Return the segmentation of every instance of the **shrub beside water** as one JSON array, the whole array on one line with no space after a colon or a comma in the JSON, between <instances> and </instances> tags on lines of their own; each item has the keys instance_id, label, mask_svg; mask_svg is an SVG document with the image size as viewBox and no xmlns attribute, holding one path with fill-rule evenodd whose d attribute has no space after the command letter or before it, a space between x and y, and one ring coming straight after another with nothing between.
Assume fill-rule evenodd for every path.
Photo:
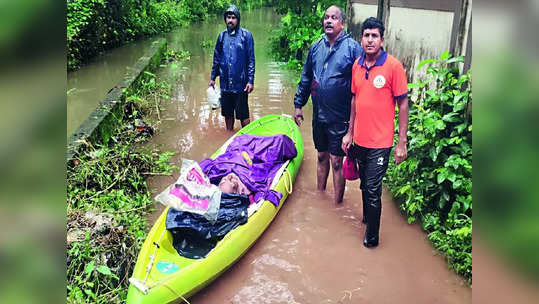
<instances>
[{"instance_id":1,"label":"shrub beside water","mask_svg":"<svg viewBox=\"0 0 539 304\"><path fill-rule=\"evenodd\" d=\"M338 5L346 12L346 1L341 0L333 1L323 0L303 1L284 0L276 2L276 12L283 15L280 28L274 31L271 40L271 49L272 53L277 60L287 62L289 66L296 70L301 70L304 62L306 53L309 47L323 35L322 23L322 19L326 9L332 5Z\"/></svg>"},{"instance_id":2,"label":"shrub beside water","mask_svg":"<svg viewBox=\"0 0 539 304\"><path fill-rule=\"evenodd\" d=\"M419 220L435 248L445 255L451 267L471 283L472 275L472 111L471 72L460 74L456 66L456 62L463 62L463 57L451 58L447 51L440 58L426 60L419 64L417 70L427 65L427 80L409 84L412 94L410 103L408 137L408 159L398 166L390 165L386 177L385 182L403 211L407 214L409 223Z\"/></svg>"}]
</instances>

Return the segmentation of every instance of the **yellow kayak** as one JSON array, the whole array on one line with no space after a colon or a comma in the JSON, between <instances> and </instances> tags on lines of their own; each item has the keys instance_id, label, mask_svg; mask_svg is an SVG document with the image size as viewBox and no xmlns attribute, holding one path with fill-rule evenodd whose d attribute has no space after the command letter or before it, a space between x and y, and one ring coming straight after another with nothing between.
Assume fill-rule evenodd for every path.
<instances>
[{"instance_id":1,"label":"yellow kayak","mask_svg":"<svg viewBox=\"0 0 539 304\"><path fill-rule=\"evenodd\" d=\"M288 195L292 192L292 186L303 158L303 141L299 130L291 118L283 115L269 115L252 122L240 130L225 143L212 157L213 159L225 151L226 147L235 136L246 134L265 136L271 136L279 134L285 134L293 140L296 146L297 156L289 162L285 163L275 178L271 189L278 191L283 195L278 207L268 201L264 201L260 207L249 217L247 223L241 225L227 233L205 257L200 259L190 259L179 255L173 245L172 233L167 230L165 223L168 207L162 213L150 231L139 254L130 282L127 299L127 303L165 303L184 300L191 296L215 279L242 256L255 242L269 225L283 204Z\"/></svg>"}]
</instances>

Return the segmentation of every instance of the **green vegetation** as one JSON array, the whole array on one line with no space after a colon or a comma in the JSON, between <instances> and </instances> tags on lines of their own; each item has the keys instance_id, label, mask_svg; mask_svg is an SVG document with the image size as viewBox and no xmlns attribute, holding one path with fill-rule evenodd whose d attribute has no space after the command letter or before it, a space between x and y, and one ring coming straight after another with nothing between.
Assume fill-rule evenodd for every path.
<instances>
[{"instance_id":1,"label":"green vegetation","mask_svg":"<svg viewBox=\"0 0 539 304\"><path fill-rule=\"evenodd\" d=\"M269 0L241 0L237 1L231 1L230 3L237 5L240 10L240 12L247 10L249 10L266 6L273 6L272 2L276 2L275 1Z\"/></svg>"},{"instance_id":2,"label":"green vegetation","mask_svg":"<svg viewBox=\"0 0 539 304\"><path fill-rule=\"evenodd\" d=\"M445 255L451 267L471 283L472 277L472 157L471 72L460 76L454 62L463 62L463 57L451 58L447 51L438 59L428 59L419 64L417 70L429 63L427 70L428 78L424 81L408 85L414 91L410 108L408 138L408 160L397 166L389 166L386 178L386 184L395 197L399 200L401 209L407 214L410 223L417 219L421 221L423 229L427 230L429 239L437 249Z\"/></svg>"},{"instance_id":3,"label":"green vegetation","mask_svg":"<svg viewBox=\"0 0 539 304\"><path fill-rule=\"evenodd\" d=\"M169 31L176 27L186 25L194 21L204 20L212 14L221 13L228 4L226 0L202 0L198 1L180 0L116 0L112 1L98 0L67 0L67 64L68 70L76 69L84 62L105 50L110 49L143 36L153 35Z\"/></svg>"},{"instance_id":4,"label":"green vegetation","mask_svg":"<svg viewBox=\"0 0 539 304\"><path fill-rule=\"evenodd\" d=\"M145 36L149 36L167 32L177 27L205 20L212 15L220 15L230 3L225 0L98 0L67 0L67 70L74 70L89 59L104 51L121 45L129 41ZM267 1L263 0L244 0L235 2L244 10L265 6Z\"/></svg>"},{"instance_id":5,"label":"green vegetation","mask_svg":"<svg viewBox=\"0 0 539 304\"><path fill-rule=\"evenodd\" d=\"M75 159L68 164L67 177L67 301L71 303L123 303L127 295L128 279L136 260L137 255L146 236L146 218L151 209L150 193L145 180L146 176L157 174L168 174L177 167L168 164L171 152L161 153L147 145L140 145L150 138L159 122L147 123L143 122L159 116L159 100L167 99L171 91L171 85L157 79L155 74L145 70L132 88L125 92L126 98L120 109L121 115L117 116L120 121L111 133L108 141L87 142L84 148ZM171 61L188 56L186 52L169 52L163 61Z\"/></svg>"},{"instance_id":6,"label":"green vegetation","mask_svg":"<svg viewBox=\"0 0 539 304\"><path fill-rule=\"evenodd\" d=\"M271 50L277 60L287 62L289 66L297 70L301 70L304 60L305 53L312 44L312 43L321 38L323 33L321 21L324 13L327 8L332 5L338 5L345 11L346 1L342 0L334 1L324 0L302 1L283 0L278 2L276 9L277 13L285 15L281 19L281 26L273 35L271 39Z\"/></svg>"},{"instance_id":7,"label":"green vegetation","mask_svg":"<svg viewBox=\"0 0 539 304\"><path fill-rule=\"evenodd\" d=\"M202 43L202 47L208 49L212 49L212 51L215 45L215 41L211 40L204 40Z\"/></svg>"}]
</instances>

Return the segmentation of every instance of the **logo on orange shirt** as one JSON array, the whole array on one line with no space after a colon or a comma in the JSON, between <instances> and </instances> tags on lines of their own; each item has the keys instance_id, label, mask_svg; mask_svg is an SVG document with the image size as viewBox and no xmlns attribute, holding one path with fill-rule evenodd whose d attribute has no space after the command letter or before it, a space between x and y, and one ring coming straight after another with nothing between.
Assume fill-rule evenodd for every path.
<instances>
[{"instance_id":1,"label":"logo on orange shirt","mask_svg":"<svg viewBox=\"0 0 539 304\"><path fill-rule=\"evenodd\" d=\"M373 81L373 85L377 88L381 88L385 85L386 81L386 80L383 75L379 75L375 77Z\"/></svg>"}]
</instances>

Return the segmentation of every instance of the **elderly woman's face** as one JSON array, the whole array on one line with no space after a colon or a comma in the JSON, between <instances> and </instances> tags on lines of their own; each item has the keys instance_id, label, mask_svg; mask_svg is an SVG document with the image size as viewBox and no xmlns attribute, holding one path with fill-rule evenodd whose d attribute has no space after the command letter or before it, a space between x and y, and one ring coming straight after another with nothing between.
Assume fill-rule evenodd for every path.
<instances>
[{"instance_id":1,"label":"elderly woman's face","mask_svg":"<svg viewBox=\"0 0 539 304\"><path fill-rule=\"evenodd\" d=\"M223 178L220 183L219 186L219 187L222 192L231 193L235 193L237 192L237 188L234 184L227 180L226 180Z\"/></svg>"},{"instance_id":2,"label":"elderly woman's face","mask_svg":"<svg viewBox=\"0 0 539 304\"><path fill-rule=\"evenodd\" d=\"M219 184L219 189L223 192L232 193L249 194L248 190L245 186L235 174L232 173L222 178Z\"/></svg>"}]
</instances>

